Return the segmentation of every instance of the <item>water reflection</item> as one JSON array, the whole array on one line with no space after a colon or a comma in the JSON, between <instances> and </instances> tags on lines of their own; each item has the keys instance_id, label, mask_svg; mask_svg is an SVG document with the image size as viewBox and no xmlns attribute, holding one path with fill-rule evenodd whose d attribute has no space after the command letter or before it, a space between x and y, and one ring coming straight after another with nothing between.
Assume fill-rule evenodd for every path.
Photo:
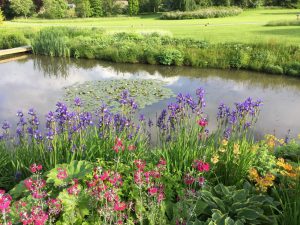
<instances>
[{"instance_id":1,"label":"water reflection","mask_svg":"<svg viewBox=\"0 0 300 225\"><path fill-rule=\"evenodd\" d=\"M59 58L29 56L26 58L22 58L16 61L12 61L0 64L0 121L7 119L11 121L15 121L15 113L18 109L22 109L26 110L33 106L43 115L49 110L54 108L55 104L63 95L63 87L91 80L120 79L156 79L165 82L175 93L180 92L193 92L196 88L200 86L204 87L207 92L207 112L210 117L210 128L214 129L215 118L217 106L221 101L231 104L238 101L241 101L250 96L254 98L261 98L264 102L263 110L256 130L260 133L269 132L284 135L290 128L295 136L300 130L300 79L281 76L266 75L252 72L242 71L217 70L207 69L200 69L185 67L168 67L148 65L131 64L118 64L93 60L79 60ZM156 113L172 99L168 99L143 109L142 112L150 116L155 117Z\"/></svg>"}]
</instances>

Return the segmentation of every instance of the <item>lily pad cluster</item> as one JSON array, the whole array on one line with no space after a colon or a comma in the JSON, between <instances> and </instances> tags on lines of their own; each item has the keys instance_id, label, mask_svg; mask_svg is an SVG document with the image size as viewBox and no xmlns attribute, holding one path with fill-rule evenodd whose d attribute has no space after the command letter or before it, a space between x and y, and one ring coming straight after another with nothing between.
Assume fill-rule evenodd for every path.
<instances>
[{"instance_id":1,"label":"lily pad cluster","mask_svg":"<svg viewBox=\"0 0 300 225\"><path fill-rule=\"evenodd\" d=\"M169 88L165 87L165 83L161 81L155 80L125 80L106 80L88 81L81 84L77 84L65 88L65 92L64 101L69 102L71 106L72 103L77 96L82 100L84 109L88 111L96 110L100 105L105 104L112 107L112 111L118 111L122 105L119 102L121 92L128 90L130 94L130 97L134 98L139 108L143 108L146 106L170 97L174 96L173 92Z\"/></svg>"}]
</instances>

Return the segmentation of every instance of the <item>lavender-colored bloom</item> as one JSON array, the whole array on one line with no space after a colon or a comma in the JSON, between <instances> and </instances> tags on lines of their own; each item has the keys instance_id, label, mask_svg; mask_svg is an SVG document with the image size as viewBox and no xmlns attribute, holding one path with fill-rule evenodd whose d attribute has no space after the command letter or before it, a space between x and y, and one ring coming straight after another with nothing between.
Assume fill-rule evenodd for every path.
<instances>
[{"instance_id":1,"label":"lavender-colored bloom","mask_svg":"<svg viewBox=\"0 0 300 225\"><path fill-rule=\"evenodd\" d=\"M22 111L20 110L18 110L16 115L19 117L23 117L24 115Z\"/></svg>"},{"instance_id":2,"label":"lavender-colored bloom","mask_svg":"<svg viewBox=\"0 0 300 225\"><path fill-rule=\"evenodd\" d=\"M290 131L292 130L289 129L286 136L285 137L285 141L284 139L285 144L288 144L290 139Z\"/></svg>"},{"instance_id":3,"label":"lavender-colored bloom","mask_svg":"<svg viewBox=\"0 0 300 225\"><path fill-rule=\"evenodd\" d=\"M143 122L144 120L145 122L145 118L144 114L140 114L139 119L139 121Z\"/></svg>"},{"instance_id":4,"label":"lavender-colored bloom","mask_svg":"<svg viewBox=\"0 0 300 225\"><path fill-rule=\"evenodd\" d=\"M7 130L12 126L7 122L9 121L4 121L2 125L2 129L6 131Z\"/></svg>"},{"instance_id":5,"label":"lavender-colored bloom","mask_svg":"<svg viewBox=\"0 0 300 225\"><path fill-rule=\"evenodd\" d=\"M196 94L198 98L198 103L201 107L205 107L206 106L205 97L205 92L203 88L199 88L196 90Z\"/></svg>"},{"instance_id":6,"label":"lavender-colored bloom","mask_svg":"<svg viewBox=\"0 0 300 225\"><path fill-rule=\"evenodd\" d=\"M51 130L49 130L46 134L46 138L49 140L53 140L54 138L54 132Z\"/></svg>"},{"instance_id":7,"label":"lavender-colored bloom","mask_svg":"<svg viewBox=\"0 0 300 225\"><path fill-rule=\"evenodd\" d=\"M16 124L19 126L25 126L27 123L24 117L20 117L19 122Z\"/></svg>"},{"instance_id":8,"label":"lavender-colored bloom","mask_svg":"<svg viewBox=\"0 0 300 225\"><path fill-rule=\"evenodd\" d=\"M150 129L153 125L153 122L150 118L148 121L148 125Z\"/></svg>"},{"instance_id":9,"label":"lavender-colored bloom","mask_svg":"<svg viewBox=\"0 0 300 225\"><path fill-rule=\"evenodd\" d=\"M181 93L179 93L176 98L177 99L177 103L180 104L185 104L186 100L184 95Z\"/></svg>"},{"instance_id":10,"label":"lavender-colored bloom","mask_svg":"<svg viewBox=\"0 0 300 225\"><path fill-rule=\"evenodd\" d=\"M231 134L231 130L232 129L228 128L224 131L224 138L228 140L230 138Z\"/></svg>"},{"instance_id":11,"label":"lavender-colored bloom","mask_svg":"<svg viewBox=\"0 0 300 225\"><path fill-rule=\"evenodd\" d=\"M159 117L158 118L157 123L157 127L158 127L163 130L166 129L165 121L167 114L167 110L163 109Z\"/></svg>"},{"instance_id":12,"label":"lavender-colored bloom","mask_svg":"<svg viewBox=\"0 0 300 225\"><path fill-rule=\"evenodd\" d=\"M37 130L35 130L34 133L34 138L38 141L42 141L43 139L43 137L41 131Z\"/></svg>"},{"instance_id":13,"label":"lavender-colored bloom","mask_svg":"<svg viewBox=\"0 0 300 225\"><path fill-rule=\"evenodd\" d=\"M27 129L27 133L31 136L33 135L34 131L32 127L28 127Z\"/></svg>"},{"instance_id":14,"label":"lavender-colored bloom","mask_svg":"<svg viewBox=\"0 0 300 225\"><path fill-rule=\"evenodd\" d=\"M16 131L16 135L19 137L23 137L24 135L23 129L21 127L17 127Z\"/></svg>"},{"instance_id":15,"label":"lavender-colored bloom","mask_svg":"<svg viewBox=\"0 0 300 225\"><path fill-rule=\"evenodd\" d=\"M28 112L28 114L32 116L36 116L36 113L34 109L32 108L30 108Z\"/></svg>"},{"instance_id":16,"label":"lavender-colored bloom","mask_svg":"<svg viewBox=\"0 0 300 225\"><path fill-rule=\"evenodd\" d=\"M80 107L82 106L82 102L80 98L78 97L77 96L74 100L74 102L75 106Z\"/></svg>"}]
</instances>

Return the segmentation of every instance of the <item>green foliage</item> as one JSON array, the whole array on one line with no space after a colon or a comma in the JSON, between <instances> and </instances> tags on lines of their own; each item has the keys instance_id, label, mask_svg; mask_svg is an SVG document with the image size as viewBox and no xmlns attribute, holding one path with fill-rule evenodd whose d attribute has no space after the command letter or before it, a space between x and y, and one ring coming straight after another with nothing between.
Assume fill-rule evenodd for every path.
<instances>
[{"instance_id":1,"label":"green foliage","mask_svg":"<svg viewBox=\"0 0 300 225\"><path fill-rule=\"evenodd\" d=\"M221 183L213 187L207 186L202 190L196 193L196 195L184 200L184 208L182 208L183 202L178 202L173 209L175 209L174 214L176 219L181 219L189 221L193 224L274 224L276 220L273 215L273 211L277 206L279 204L270 197L266 195L258 194L253 193L250 186L246 186L242 189L238 189L234 186L225 186ZM190 212L192 208L194 211Z\"/></svg>"},{"instance_id":2,"label":"green foliage","mask_svg":"<svg viewBox=\"0 0 300 225\"><path fill-rule=\"evenodd\" d=\"M161 19L170 20L174 20L193 19L198 19L215 18L233 16L239 15L243 11L241 8L233 7L212 7L214 8L209 8L199 9L195 11L179 12L181 11L172 12L168 12L162 13L161 18L160 16Z\"/></svg>"},{"instance_id":3,"label":"green foliage","mask_svg":"<svg viewBox=\"0 0 300 225\"><path fill-rule=\"evenodd\" d=\"M10 2L10 6L12 10L13 10L16 15L23 16L27 17L28 16L33 12L34 8L34 4L32 0L11 0Z\"/></svg>"},{"instance_id":4,"label":"green foliage","mask_svg":"<svg viewBox=\"0 0 300 225\"><path fill-rule=\"evenodd\" d=\"M103 5L102 0L90 0L90 2L92 14L93 17L99 17L103 16L104 12L103 14Z\"/></svg>"},{"instance_id":5,"label":"green foliage","mask_svg":"<svg viewBox=\"0 0 300 225\"><path fill-rule=\"evenodd\" d=\"M2 11L0 7L0 25L3 23L4 19L5 19Z\"/></svg>"},{"instance_id":6,"label":"green foliage","mask_svg":"<svg viewBox=\"0 0 300 225\"><path fill-rule=\"evenodd\" d=\"M26 39L23 33L19 32L15 32L13 33L8 33L0 34L0 49L6 49L28 45L29 42L28 39Z\"/></svg>"},{"instance_id":7,"label":"green foliage","mask_svg":"<svg viewBox=\"0 0 300 225\"><path fill-rule=\"evenodd\" d=\"M282 21L272 21L267 23L266 26L300 26L300 20L286 20Z\"/></svg>"},{"instance_id":8,"label":"green foliage","mask_svg":"<svg viewBox=\"0 0 300 225\"><path fill-rule=\"evenodd\" d=\"M53 19L58 18L62 18L66 17L67 13L68 6L66 1L64 0L44 0L43 6L45 11L42 15L43 16L46 18Z\"/></svg>"},{"instance_id":9,"label":"green foliage","mask_svg":"<svg viewBox=\"0 0 300 225\"><path fill-rule=\"evenodd\" d=\"M196 7L196 5L195 0L183 0L182 9L184 11L191 11L195 9Z\"/></svg>"},{"instance_id":10,"label":"green foliage","mask_svg":"<svg viewBox=\"0 0 300 225\"><path fill-rule=\"evenodd\" d=\"M290 142L290 143L280 146L279 146L276 148L274 153L277 158L282 158L290 160L296 163L300 161L300 146L297 142L293 141Z\"/></svg>"},{"instance_id":11,"label":"green foliage","mask_svg":"<svg viewBox=\"0 0 300 225\"><path fill-rule=\"evenodd\" d=\"M70 50L68 44L68 38L64 35L64 31L60 29L48 28L46 28L38 33L38 34L34 39L32 42L33 51L37 54L46 54L52 56L69 57L70 55Z\"/></svg>"},{"instance_id":12,"label":"green foliage","mask_svg":"<svg viewBox=\"0 0 300 225\"><path fill-rule=\"evenodd\" d=\"M128 12L130 16L138 15L139 9L139 0L128 0Z\"/></svg>"},{"instance_id":13,"label":"green foliage","mask_svg":"<svg viewBox=\"0 0 300 225\"><path fill-rule=\"evenodd\" d=\"M184 58L183 59L183 54L179 50L172 48L166 48L157 56L158 58L159 63L163 65L169 65L167 66L174 65L182 65Z\"/></svg>"},{"instance_id":14,"label":"green foliage","mask_svg":"<svg viewBox=\"0 0 300 225\"><path fill-rule=\"evenodd\" d=\"M88 0L80 0L76 1L76 6L75 11L77 16L82 18L86 18L91 16L93 12L91 6L90 1Z\"/></svg>"}]
</instances>

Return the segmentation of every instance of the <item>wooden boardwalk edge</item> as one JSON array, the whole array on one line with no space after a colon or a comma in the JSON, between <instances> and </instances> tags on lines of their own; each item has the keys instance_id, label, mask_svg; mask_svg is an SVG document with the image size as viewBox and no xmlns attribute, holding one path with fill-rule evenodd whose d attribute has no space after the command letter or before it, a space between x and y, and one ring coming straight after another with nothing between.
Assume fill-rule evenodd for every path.
<instances>
[{"instance_id":1,"label":"wooden boardwalk edge","mask_svg":"<svg viewBox=\"0 0 300 225\"><path fill-rule=\"evenodd\" d=\"M19 53L23 53L30 52L32 51L32 47L30 46L22 46L20 47L8 49L0 50L0 57L3 56L5 56Z\"/></svg>"}]
</instances>

